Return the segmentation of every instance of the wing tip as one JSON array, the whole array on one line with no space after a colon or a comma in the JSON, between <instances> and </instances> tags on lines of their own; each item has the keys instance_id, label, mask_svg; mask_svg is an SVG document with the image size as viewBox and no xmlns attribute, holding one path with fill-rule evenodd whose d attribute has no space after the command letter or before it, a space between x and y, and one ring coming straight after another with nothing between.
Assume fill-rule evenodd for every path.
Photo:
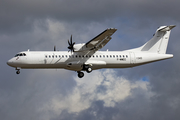
<instances>
[{"instance_id":1,"label":"wing tip","mask_svg":"<svg viewBox=\"0 0 180 120\"><path fill-rule=\"evenodd\" d=\"M118 30L115 28L107 28L107 30Z\"/></svg>"}]
</instances>

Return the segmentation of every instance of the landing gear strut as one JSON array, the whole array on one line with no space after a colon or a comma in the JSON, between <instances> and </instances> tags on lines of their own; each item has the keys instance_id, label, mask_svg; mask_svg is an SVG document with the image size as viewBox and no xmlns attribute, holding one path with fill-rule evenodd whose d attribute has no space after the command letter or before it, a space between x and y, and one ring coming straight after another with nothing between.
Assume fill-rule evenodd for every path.
<instances>
[{"instance_id":1,"label":"landing gear strut","mask_svg":"<svg viewBox=\"0 0 180 120\"><path fill-rule=\"evenodd\" d=\"M84 73L79 71L78 72L78 77L81 78L84 76Z\"/></svg>"}]
</instances>

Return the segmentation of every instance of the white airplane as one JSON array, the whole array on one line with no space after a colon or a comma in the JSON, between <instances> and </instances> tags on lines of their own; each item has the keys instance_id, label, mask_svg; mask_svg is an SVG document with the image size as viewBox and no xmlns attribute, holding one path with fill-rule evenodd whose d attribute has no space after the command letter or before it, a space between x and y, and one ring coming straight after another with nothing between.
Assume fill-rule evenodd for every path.
<instances>
[{"instance_id":1,"label":"white airplane","mask_svg":"<svg viewBox=\"0 0 180 120\"><path fill-rule=\"evenodd\" d=\"M54 46L54 51L24 51L17 54L11 59L6 63L10 66L13 67L17 70L16 73L19 74L21 69L41 69L52 68L56 69L61 68L74 71L77 71L79 79L85 75L82 71L86 71L88 74L94 70L105 68L124 68L133 67L145 64L162 60L171 58L174 56L171 54L166 54L166 51L168 43L171 30L176 25L171 25L167 26L162 26L157 29L152 39L151 39L146 43L142 46L137 48L121 51L97 51L106 45L111 39L111 35L118 29L107 29L93 39L86 43L79 44L75 44L75 42L72 42L72 35L69 42L68 39L69 48L68 46L69 51L56 51L56 49Z\"/></svg>"}]
</instances>

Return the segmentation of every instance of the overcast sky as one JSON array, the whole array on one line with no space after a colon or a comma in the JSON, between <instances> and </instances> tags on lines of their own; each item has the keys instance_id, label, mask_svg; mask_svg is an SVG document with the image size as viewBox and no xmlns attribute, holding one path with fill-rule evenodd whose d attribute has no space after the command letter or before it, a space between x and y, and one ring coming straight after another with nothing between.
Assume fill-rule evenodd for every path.
<instances>
[{"instance_id":1,"label":"overcast sky","mask_svg":"<svg viewBox=\"0 0 180 120\"><path fill-rule=\"evenodd\" d=\"M0 0L0 54L1 58L0 63L0 118L2 120L83 120L130 120L135 119L152 120L180 120L180 63L179 65L180 57L180 42L179 38L180 28L180 17L179 13L180 9L180 1L176 0L113 0ZM76 72L65 70L50 70L22 69L20 75L16 75L15 69L10 67L6 64L7 60L11 58L17 53L21 51L32 50L53 50L53 46L56 45L58 50L67 50L67 41L73 34L73 40L77 43L87 42L103 31L107 28L117 28L118 30L113 35L111 41L101 50L124 50L141 46L150 39L156 30L160 25L178 25L171 32L167 53L174 54L174 58L133 68L121 69L108 69L96 70L89 74L85 72L85 77L81 79L78 78Z\"/></svg>"}]
</instances>

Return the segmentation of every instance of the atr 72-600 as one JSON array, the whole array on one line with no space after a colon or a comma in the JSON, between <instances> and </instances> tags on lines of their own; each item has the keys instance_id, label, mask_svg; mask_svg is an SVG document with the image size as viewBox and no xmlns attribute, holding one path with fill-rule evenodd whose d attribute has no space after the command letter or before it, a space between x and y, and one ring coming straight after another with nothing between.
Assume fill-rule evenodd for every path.
<instances>
[{"instance_id":1,"label":"atr 72-600","mask_svg":"<svg viewBox=\"0 0 180 120\"><path fill-rule=\"evenodd\" d=\"M56 69L61 68L74 71L77 71L79 79L85 75L82 71L86 71L88 74L94 70L105 68L124 68L133 67L145 64L162 60L171 58L174 56L171 54L166 54L167 47L170 35L171 29L175 27L175 25L171 25L167 26L162 26L157 29L152 39L151 39L146 43L140 47L133 49L126 50L122 51L97 51L106 45L111 39L111 35L117 30L113 28L107 29L93 39L86 43L79 44L75 44L75 42L72 42L72 35L68 41L69 46L68 47L69 51L56 51L56 49L54 46L54 51L25 51L18 53L11 59L6 63L10 66L13 67L17 70L16 73L19 74L21 69L45 69L52 68Z\"/></svg>"}]
</instances>

